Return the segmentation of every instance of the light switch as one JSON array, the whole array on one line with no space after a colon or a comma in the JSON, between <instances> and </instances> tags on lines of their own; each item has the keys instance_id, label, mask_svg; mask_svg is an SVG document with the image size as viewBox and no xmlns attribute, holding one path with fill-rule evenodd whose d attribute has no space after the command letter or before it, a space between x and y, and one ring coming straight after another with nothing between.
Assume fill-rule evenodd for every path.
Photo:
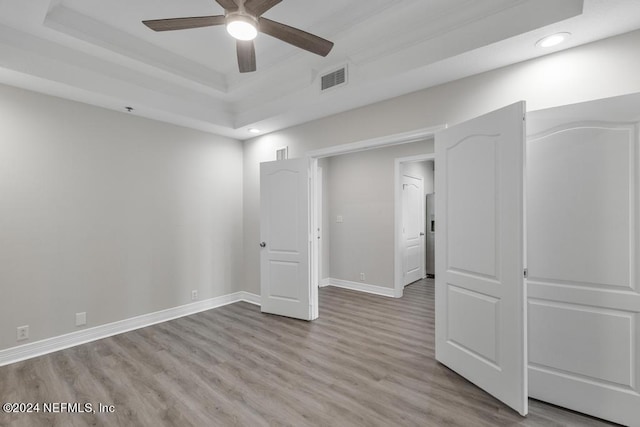
<instances>
[{"instance_id":1,"label":"light switch","mask_svg":"<svg viewBox=\"0 0 640 427\"><path fill-rule=\"evenodd\" d=\"M343 223L343 217L342 215L338 215L336 219L336 222L339 223Z\"/></svg>"}]
</instances>

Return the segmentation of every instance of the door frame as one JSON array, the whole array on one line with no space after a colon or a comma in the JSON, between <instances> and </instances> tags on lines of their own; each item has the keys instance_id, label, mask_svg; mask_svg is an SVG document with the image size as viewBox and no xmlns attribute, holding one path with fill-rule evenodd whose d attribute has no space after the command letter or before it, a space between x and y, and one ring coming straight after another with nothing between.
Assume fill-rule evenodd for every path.
<instances>
[{"instance_id":1,"label":"door frame","mask_svg":"<svg viewBox=\"0 0 640 427\"><path fill-rule=\"evenodd\" d=\"M425 161L433 161L435 166L435 153L422 154L411 156L396 158L394 168L394 201L395 206L394 223L395 244L394 251L394 298L401 298L403 295L404 286L403 275L403 254L404 248L402 236L403 218L402 194L401 187L403 164Z\"/></svg>"},{"instance_id":2,"label":"door frame","mask_svg":"<svg viewBox=\"0 0 640 427\"><path fill-rule=\"evenodd\" d=\"M306 157L310 160L311 176L310 212L309 231L310 238L316 237L316 232L319 227L319 212L322 208L322 201L319 197L317 186L318 178L318 159L369 150L422 141L426 139L435 138L436 133L447 128L447 124L428 127L408 132L399 133L350 143L332 146L307 152ZM313 280L318 276L320 244L311 244L311 251L310 264ZM318 301L318 286L312 286L311 294L312 320L319 317ZM394 297L398 298L402 297L402 279L398 280L398 274L399 268L396 260L394 262ZM397 247L398 235L395 229L396 254L394 258L398 258ZM427 154L435 158L435 153Z\"/></svg>"}]
</instances>

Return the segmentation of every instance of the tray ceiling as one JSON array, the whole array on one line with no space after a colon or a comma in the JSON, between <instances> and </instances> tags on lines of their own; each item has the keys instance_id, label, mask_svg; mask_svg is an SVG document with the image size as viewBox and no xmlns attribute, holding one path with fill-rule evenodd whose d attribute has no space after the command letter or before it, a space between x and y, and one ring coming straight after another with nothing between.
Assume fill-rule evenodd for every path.
<instances>
[{"instance_id":1,"label":"tray ceiling","mask_svg":"<svg viewBox=\"0 0 640 427\"><path fill-rule=\"evenodd\" d=\"M247 129L254 126L267 132L328 115L587 42L640 28L640 1L629 0L516 0L284 0L264 16L316 34L335 42L334 50L324 59L262 34L255 40L258 71L246 74L238 73L234 40L227 34L223 26L159 33L150 30L140 23L146 19L223 14L222 8L213 0L52 0L0 0L0 82L117 110L132 105L134 114L242 139L250 138ZM322 93L320 89L320 75L342 66L348 66L348 84ZM556 30L574 33L566 46L544 51L533 46L536 40Z\"/></svg>"}]
</instances>

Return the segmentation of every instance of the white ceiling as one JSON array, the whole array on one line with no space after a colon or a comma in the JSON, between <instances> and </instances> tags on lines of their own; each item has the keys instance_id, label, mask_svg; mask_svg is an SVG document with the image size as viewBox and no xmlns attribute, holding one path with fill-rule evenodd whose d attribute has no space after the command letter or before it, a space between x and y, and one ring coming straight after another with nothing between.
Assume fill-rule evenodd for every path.
<instances>
[{"instance_id":1,"label":"white ceiling","mask_svg":"<svg viewBox=\"0 0 640 427\"><path fill-rule=\"evenodd\" d=\"M222 8L213 0L0 0L0 82L121 111L128 105L138 115L242 139L250 138L249 126L269 132L445 82L640 28L640 0L438 0L285 0L266 13L265 17L311 32L335 42L334 50L324 59L262 34L255 40L258 71L241 75L237 69L235 43L222 26L160 33L153 32L140 23L147 19L223 14ZM319 75L347 64L349 84L320 93ZM533 46L538 39L561 30L574 34L565 45L546 50Z\"/></svg>"}]
</instances>

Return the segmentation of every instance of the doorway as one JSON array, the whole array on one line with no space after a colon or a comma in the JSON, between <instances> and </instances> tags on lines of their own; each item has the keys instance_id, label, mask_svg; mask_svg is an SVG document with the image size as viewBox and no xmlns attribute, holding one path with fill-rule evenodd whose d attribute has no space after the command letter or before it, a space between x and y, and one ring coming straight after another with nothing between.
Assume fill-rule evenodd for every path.
<instances>
[{"instance_id":1,"label":"doorway","mask_svg":"<svg viewBox=\"0 0 640 427\"><path fill-rule=\"evenodd\" d=\"M306 156L310 159L312 181L315 183L312 189L311 202L311 228L314 242L311 249L312 281L312 298L316 303L314 308L315 314L314 318L318 317L317 294L317 286L330 285L380 294L391 297L402 297L402 284L396 282L396 272L395 251L397 238L394 224L397 213L395 207L395 191L390 187L395 184L396 158L412 153L406 151L392 157L390 161L390 169L388 183L391 197L388 232L389 245L386 259L391 260L389 275L382 284L375 281L375 275L370 275L365 271L359 270L346 279L338 280L330 280L335 278L324 277L322 270L326 271L331 262L329 252L323 248L322 242L331 239L327 233L328 221L333 225L343 226L354 223L354 218L337 211L330 213L323 209L325 205L322 200L327 198L329 190L318 185L321 174L325 183L330 172L324 163L330 158L346 154L352 154L382 148L387 148L432 140L436 132L445 127L439 126L411 132L313 151ZM432 151L427 144L424 151ZM325 254L322 258L322 269L320 264L321 254ZM429 157L433 158L433 154L420 155Z\"/></svg>"},{"instance_id":2,"label":"doorway","mask_svg":"<svg viewBox=\"0 0 640 427\"><path fill-rule=\"evenodd\" d=\"M395 158L394 178L395 200L395 233L396 237L394 255L395 260L394 267L395 274L394 283L395 297L401 297L404 287L410 283L423 278L427 275L427 267L434 254L432 244L431 251L427 250L429 237L433 237L433 231L430 236L430 223L426 214L426 196L434 192L435 153ZM419 190L419 205L411 201L412 183L417 183L422 179L422 189ZM418 221L416 224L416 211L420 211Z\"/></svg>"}]
</instances>

